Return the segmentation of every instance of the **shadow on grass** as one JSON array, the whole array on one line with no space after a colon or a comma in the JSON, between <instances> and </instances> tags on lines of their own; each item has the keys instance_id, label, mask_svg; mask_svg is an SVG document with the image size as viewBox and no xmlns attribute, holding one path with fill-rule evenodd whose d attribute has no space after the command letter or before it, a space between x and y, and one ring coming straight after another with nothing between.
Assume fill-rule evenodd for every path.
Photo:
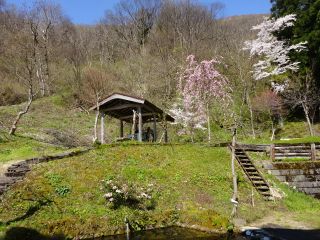
<instances>
[{"instance_id":1,"label":"shadow on grass","mask_svg":"<svg viewBox=\"0 0 320 240\"><path fill-rule=\"evenodd\" d=\"M38 200L36 205L34 206L29 207L26 213L21 216L18 217L5 223L7 225L8 225L15 222L24 220L30 217L35 214L35 213L41 209L41 207L49 205L54 202L51 200L45 199L47 200Z\"/></svg>"},{"instance_id":2,"label":"shadow on grass","mask_svg":"<svg viewBox=\"0 0 320 240\"><path fill-rule=\"evenodd\" d=\"M36 231L37 230L21 227L13 227L6 231L5 236L0 240L65 240L66 238L63 234L59 235L49 236L43 235Z\"/></svg>"}]
</instances>

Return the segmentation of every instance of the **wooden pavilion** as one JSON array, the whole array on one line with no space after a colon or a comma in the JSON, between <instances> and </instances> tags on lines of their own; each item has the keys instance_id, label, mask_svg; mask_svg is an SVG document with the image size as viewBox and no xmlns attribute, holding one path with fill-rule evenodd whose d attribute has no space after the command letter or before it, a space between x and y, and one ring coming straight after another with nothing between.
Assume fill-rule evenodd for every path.
<instances>
[{"instance_id":1,"label":"wooden pavilion","mask_svg":"<svg viewBox=\"0 0 320 240\"><path fill-rule=\"evenodd\" d=\"M146 139L143 138L143 123L153 123L153 141L157 141L157 122L164 122L164 141L167 142L168 141L167 130L167 121L174 122L174 118L167 114L162 110L147 100L142 98L131 96L124 94L117 93L113 93L104 100L99 103L98 105L101 118L101 143L105 143L104 135L105 129L105 116L107 115L117 119L119 119L120 129L120 139L128 139L133 138L141 142ZM133 133L125 137L124 134L124 122L132 124ZM98 106L94 106L89 110L96 110ZM136 123L136 117L138 120Z\"/></svg>"}]
</instances>

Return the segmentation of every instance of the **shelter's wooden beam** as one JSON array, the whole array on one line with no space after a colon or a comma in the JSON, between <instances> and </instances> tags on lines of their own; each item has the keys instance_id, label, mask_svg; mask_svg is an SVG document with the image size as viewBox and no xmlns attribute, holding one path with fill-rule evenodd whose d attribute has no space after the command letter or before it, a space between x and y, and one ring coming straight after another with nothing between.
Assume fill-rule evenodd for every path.
<instances>
[{"instance_id":1,"label":"shelter's wooden beam","mask_svg":"<svg viewBox=\"0 0 320 240\"><path fill-rule=\"evenodd\" d=\"M141 142L142 142L142 113L140 105L137 110L138 110L138 115L139 119L138 124L138 141Z\"/></svg>"},{"instance_id":2,"label":"shelter's wooden beam","mask_svg":"<svg viewBox=\"0 0 320 240\"><path fill-rule=\"evenodd\" d=\"M116 110L120 110L128 108L134 108L142 106L138 104L124 104L120 105L108 108L103 109L102 107L101 111L106 112L114 111Z\"/></svg>"},{"instance_id":3,"label":"shelter's wooden beam","mask_svg":"<svg viewBox=\"0 0 320 240\"><path fill-rule=\"evenodd\" d=\"M133 113L132 115L129 115L118 118L122 120L133 118L131 117L133 117ZM152 116L155 114L153 113L145 113L140 115L142 115L142 117L145 116Z\"/></svg>"},{"instance_id":4,"label":"shelter's wooden beam","mask_svg":"<svg viewBox=\"0 0 320 240\"><path fill-rule=\"evenodd\" d=\"M105 121L104 123L105 119L105 113L102 112L101 115L101 144L104 144L105 143L104 134L105 130L104 129Z\"/></svg>"}]
</instances>

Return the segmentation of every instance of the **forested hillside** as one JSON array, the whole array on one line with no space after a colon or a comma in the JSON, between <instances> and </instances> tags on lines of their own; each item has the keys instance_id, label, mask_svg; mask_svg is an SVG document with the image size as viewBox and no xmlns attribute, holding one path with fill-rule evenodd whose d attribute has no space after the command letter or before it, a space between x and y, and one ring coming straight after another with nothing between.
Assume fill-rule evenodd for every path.
<instances>
[{"instance_id":1,"label":"forested hillside","mask_svg":"<svg viewBox=\"0 0 320 240\"><path fill-rule=\"evenodd\" d=\"M167 111L183 109L184 117L175 116L185 131L177 131L187 136L194 135L197 141L206 141L205 130L218 132L222 130L229 134L231 127L237 127L241 136L279 138L287 120L306 120L309 135L317 135L317 130L311 126L319 119L317 87L305 63L297 75L298 62L290 63L290 57L299 55L289 50L285 55L278 58L270 55L269 62L262 59L269 55L263 50L259 52L248 48L248 40L256 39L260 28L252 29L263 21L266 16L260 15L251 15L219 18L222 4L202 5L196 1L146 1L142 0L120 1L112 11L106 11L104 16L96 25L77 25L71 22L60 6L50 1L37 1L23 8L11 5L2 0L0 10L0 106L22 104L7 115L8 110L3 110L0 125L2 131L14 134L23 116L37 107L32 105L35 100L54 95L61 100L68 113L74 111L88 113L88 109L113 92L119 92L145 98ZM211 66L226 82L223 90L230 101L226 106L220 95L212 89L205 94L206 88L195 87L188 90L181 82L185 80L189 65L204 64L208 61L216 66ZM277 64L295 67L261 79L257 79L254 71L259 64L268 64L261 67L271 72L277 69ZM180 105L182 97L185 105L187 95L193 95L192 110ZM278 93L276 86L287 86L287 91ZM186 120L188 114L193 115L192 120ZM193 127L201 125L200 131ZM286 63L280 63L281 59L285 59ZM202 83L208 87L210 82ZM281 42L285 47L287 42ZM209 132L208 139L212 140ZM216 138L222 136L217 133Z\"/></svg>"},{"instance_id":2,"label":"forested hillside","mask_svg":"<svg viewBox=\"0 0 320 240\"><path fill-rule=\"evenodd\" d=\"M268 224L285 233L288 227L297 228L303 234L318 234L320 202L307 194L318 195L318 166L320 134L319 61L318 45L320 20L317 16L320 9L319 1L271 0L271 15L246 15L221 18L222 3L203 4L196 0L119 0L112 10L108 10L95 25L79 25L71 21L57 1L49 0L26 1L25 5L19 6L0 0L0 239L42 239L68 239L93 238L111 234L135 232L152 228L179 226L220 233L224 237L244 226L248 238L263 237L260 230ZM247 229L247 224L258 226L258 230ZM192 237L185 231L184 236Z\"/></svg>"},{"instance_id":3,"label":"forested hillside","mask_svg":"<svg viewBox=\"0 0 320 240\"><path fill-rule=\"evenodd\" d=\"M19 9L1 1L0 23L1 25L0 54L0 104L5 106L27 102L18 109L24 109L24 105L37 99L53 95L61 95L65 105L72 109L84 111L109 94L116 91L146 98L167 110L171 109L177 97L176 87L187 56L193 53L199 61L212 58L223 59L221 70L229 79L240 107L244 104L243 113L244 122L249 122L248 103L245 99L252 95L252 87L254 83L250 74L252 63L247 52L242 51L244 41L254 37L255 33L251 31L251 27L262 21L263 16L259 15L234 17L220 20L216 18L221 6L217 4L209 8L193 2L123 1L112 12L106 12L105 16L98 24L90 26L81 26L73 24L58 5L48 1L39 1L27 9ZM13 111L10 116L2 118L1 127L5 129L10 128L15 116Z\"/></svg>"}]
</instances>

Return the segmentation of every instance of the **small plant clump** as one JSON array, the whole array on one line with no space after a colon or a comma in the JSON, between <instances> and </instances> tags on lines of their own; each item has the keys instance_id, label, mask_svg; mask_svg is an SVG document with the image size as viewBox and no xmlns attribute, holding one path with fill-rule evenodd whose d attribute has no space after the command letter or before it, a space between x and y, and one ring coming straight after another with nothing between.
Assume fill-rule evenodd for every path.
<instances>
[{"instance_id":1,"label":"small plant clump","mask_svg":"<svg viewBox=\"0 0 320 240\"><path fill-rule=\"evenodd\" d=\"M107 203L111 208L116 209L122 206L126 206L131 208L145 210L149 210L154 209L155 203L153 196L154 188L153 190L154 184L148 184L147 187L141 187L133 184L123 183L122 182L110 179L108 180L102 180L103 185L102 190L107 192L102 196L106 199Z\"/></svg>"}]
</instances>

